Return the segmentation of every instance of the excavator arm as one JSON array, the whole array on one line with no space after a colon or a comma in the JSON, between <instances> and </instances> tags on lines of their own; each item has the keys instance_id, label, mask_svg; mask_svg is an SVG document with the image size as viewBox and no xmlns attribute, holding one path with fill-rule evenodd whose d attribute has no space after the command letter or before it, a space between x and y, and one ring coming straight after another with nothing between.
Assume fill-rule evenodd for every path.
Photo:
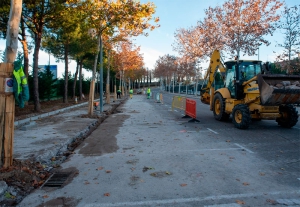
<instances>
[{"instance_id":1,"label":"excavator arm","mask_svg":"<svg viewBox=\"0 0 300 207\"><path fill-rule=\"evenodd\" d=\"M210 64L208 69L204 78L204 83L201 89L201 97L200 95L201 102L205 103L206 104L211 104L213 98L214 92L214 88L213 83L215 79L216 74L218 71L224 74L226 71L226 69L221 60L221 58L219 50L214 50L214 51L211 56L210 60Z\"/></svg>"}]
</instances>

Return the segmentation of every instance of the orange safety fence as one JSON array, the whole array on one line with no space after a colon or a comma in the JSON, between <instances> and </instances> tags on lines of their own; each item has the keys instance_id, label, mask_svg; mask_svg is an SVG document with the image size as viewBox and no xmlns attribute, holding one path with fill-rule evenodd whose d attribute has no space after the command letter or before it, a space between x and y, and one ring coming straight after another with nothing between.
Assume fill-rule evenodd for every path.
<instances>
[{"instance_id":1,"label":"orange safety fence","mask_svg":"<svg viewBox=\"0 0 300 207\"><path fill-rule=\"evenodd\" d=\"M195 119L196 119L196 101L191 99L186 99L186 105L185 114Z\"/></svg>"},{"instance_id":2,"label":"orange safety fence","mask_svg":"<svg viewBox=\"0 0 300 207\"><path fill-rule=\"evenodd\" d=\"M173 112L174 108L177 108L181 110L185 111L185 116L181 118L187 118L189 117L193 119L188 122L200 122L200 121L196 119L196 105L197 105L195 100L186 98L187 97L175 96L173 97L172 106L172 110Z\"/></svg>"}]
</instances>

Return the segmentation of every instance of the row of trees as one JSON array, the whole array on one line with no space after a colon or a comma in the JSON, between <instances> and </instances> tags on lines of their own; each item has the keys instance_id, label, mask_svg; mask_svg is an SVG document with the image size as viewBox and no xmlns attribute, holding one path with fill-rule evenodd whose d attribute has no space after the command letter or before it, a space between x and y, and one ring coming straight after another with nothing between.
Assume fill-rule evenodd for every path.
<instances>
[{"instance_id":1,"label":"row of trees","mask_svg":"<svg viewBox=\"0 0 300 207\"><path fill-rule=\"evenodd\" d=\"M135 75L131 74L130 70L141 70L143 65L143 59L139 53L139 49L134 47L130 41L131 37L139 35L148 35L145 31L154 29L158 26L159 19L153 17L155 10L155 6L152 2L143 4L133 0L104 0L100 1L86 0L73 0L69 1L53 0L54 1L40 0L35 1L29 0L24 0L22 4L22 11L19 34L19 40L22 44L24 59L24 70L28 77L29 63L29 52L33 50L32 72L33 70L33 98L36 112L40 110L39 83L38 62L40 49L44 50L53 55L57 60L65 62L64 83L64 92L63 101L67 103L68 93L68 83L69 71L68 64L70 59L75 60L77 64L73 89L75 91L77 79L79 76L79 83L82 84L82 68L92 70L93 74L92 80L96 80L96 75L104 66L107 71L107 84L109 84L109 79L110 70L116 70L119 78L135 78L139 78ZM7 25L10 7L10 0L3 0L0 4L0 33L3 38L7 37ZM11 54L6 51L7 60ZM102 79L104 73L100 73Z\"/></svg>"},{"instance_id":2,"label":"row of trees","mask_svg":"<svg viewBox=\"0 0 300 207\"><path fill-rule=\"evenodd\" d=\"M192 75L199 75L199 70L203 69L198 64L207 60L215 49L222 51L223 56L229 53L231 58L235 56L247 55L251 56L255 55L261 45L269 45L272 43L268 40L267 35L272 35L277 30L283 32L284 41L276 45L283 48L283 53L278 55L275 67L273 66L274 71L286 73L299 73L300 69L299 58L291 58L300 53L300 37L300 5L290 7L284 6L283 11L279 15L279 9L283 7L283 3L278 0L227 0L222 6L210 7L205 10L205 17L198 21L196 25L189 28L180 28L175 33L175 42L172 48L179 53L179 57L167 55L161 57L156 61L155 70L155 77L164 79L166 83L170 83L172 77L178 82L182 82L183 76L188 81Z\"/></svg>"}]
</instances>

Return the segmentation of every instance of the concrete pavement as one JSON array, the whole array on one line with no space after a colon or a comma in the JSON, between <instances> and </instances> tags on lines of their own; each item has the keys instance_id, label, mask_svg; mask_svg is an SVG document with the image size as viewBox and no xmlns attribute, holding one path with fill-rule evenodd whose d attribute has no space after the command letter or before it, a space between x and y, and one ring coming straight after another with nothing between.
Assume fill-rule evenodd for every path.
<instances>
[{"instance_id":1,"label":"concrete pavement","mask_svg":"<svg viewBox=\"0 0 300 207\"><path fill-rule=\"evenodd\" d=\"M217 207L224 206L240 207L245 206L273 206L285 206L289 201L294 206L300 205L298 183L292 185L280 182L278 176L266 161L260 159L256 154L240 145L231 142L221 134L216 134L203 127L203 122L197 123L189 123L181 118L181 114L176 112L170 112L170 106L166 106L160 103L155 103L154 99L147 100L144 95L134 95L133 99L128 100L118 108L118 113L112 114L83 141L55 173L59 175L67 175L61 187L43 187L36 190L22 201L18 206L23 207L43 206L48 207L60 206L93 207L134 206L196 207L203 206Z\"/></svg>"},{"instance_id":2,"label":"concrete pavement","mask_svg":"<svg viewBox=\"0 0 300 207\"><path fill-rule=\"evenodd\" d=\"M147 100L145 95L134 95L133 99L128 100L118 108L117 113L112 114L93 131L60 166L53 175L67 175L61 187L41 187L25 198L18 206L23 207L45 206L50 207L66 206L87 207L126 206L162 206L166 207L201 206L231 206L235 207L248 206L275 206L285 206L290 202L292 207L300 204L298 183L293 185L282 183L272 166L252 151L246 150L242 145L226 141L230 138L206 129L204 121L197 123L187 123L187 119L182 121L180 112L170 112L171 105L156 103L154 99ZM35 122L41 129L40 135L47 137L47 146L43 146L43 140L39 140L40 149L31 156L41 155L42 159L47 160L51 155L42 150L54 147L60 148L66 141L68 136L75 137L95 120L85 118L82 114L86 113L88 108L82 113L77 112L80 108L69 112L75 115L59 114L53 117L53 121ZM28 144L38 144L31 141L37 139L33 133L29 139ZM66 122L75 128L71 130L65 125L55 125ZM32 152L24 150L25 155L29 158ZM27 133L23 130L21 136ZM218 122L214 122L217 127Z\"/></svg>"}]
</instances>

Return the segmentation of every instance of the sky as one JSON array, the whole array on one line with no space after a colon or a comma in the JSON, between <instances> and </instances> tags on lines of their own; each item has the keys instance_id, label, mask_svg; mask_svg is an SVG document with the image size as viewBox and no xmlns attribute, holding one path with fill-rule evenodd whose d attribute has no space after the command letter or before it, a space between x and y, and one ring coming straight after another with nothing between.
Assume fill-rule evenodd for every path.
<instances>
[{"instance_id":1,"label":"sky","mask_svg":"<svg viewBox=\"0 0 300 207\"><path fill-rule=\"evenodd\" d=\"M204 10L210 7L221 6L225 0L140 0L141 3L152 2L157 6L155 16L160 18L160 27L152 31L149 31L149 35L147 37L143 36L136 37L134 41L133 41L136 45L141 47L141 53L144 58L145 67L151 70L153 70L157 59L161 56L168 54L178 56L177 52L173 50L172 44L175 42L174 34L176 30L182 28L187 29L196 25L198 20L203 20L204 16ZM278 31L271 36L266 37L271 42L270 46L261 45L259 49L259 59L263 61L275 61L275 56L274 51L279 52L283 49L275 45L283 41L283 35ZM55 59L50 55L50 65L57 65L58 69L58 77L61 77L64 72L64 63L62 62L57 63ZM40 50L39 59L39 65L47 65L49 62L49 54L48 54ZM295 5L300 4L300 0L285 0L286 4L290 7ZM73 75L76 69L76 65L75 61L71 61L69 65L69 70ZM0 40L0 50L5 50L5 40ZM258 56L250 57L246 56L242 59L258 59ZM90 77L92 72L84 72L85 77ZM208 62L202 64L203 68L208 67ZM30 59L30 64L32 64L32 53ZM18 47L21 47L20 42Z\"/></svg>"},{"instance_id":2,"label":"sky","mask_svg":"<svg viewBox=\"0 0 300 207\"><path fill-rule=\"evenodd\" d=\"M174 34L176 30L182 28L187 29L192 26L196 26L198 20L202 20L205 16L204 10L210 7L221 6L225 0L151 0L157 6L156 10L156 14L160 19L160 27L150 32L148 37L137 37L136 44L141 46L141 52L144 56L144 60L146 67L152 70L154 67L156 60L161 56L167 54L174 55L178 55L176 51L173 51L172 45L175 41ZM259 49L259 59L265 62L275 60L275 55L272 51L280 52L284 48L276 47L276 44L283 41L283 35L278 31L272 36L268 36L267 39L271 42L270 46L261 45ZM284 0L289 7L300 4L300 0ZM248 56L241 57L241 59L258 59L258 55L250 57ZM208 67L209 63L204 63L203 67ZM143 3L148 2L147 0L139 0Z\"/></svg>"}]
</instances>

